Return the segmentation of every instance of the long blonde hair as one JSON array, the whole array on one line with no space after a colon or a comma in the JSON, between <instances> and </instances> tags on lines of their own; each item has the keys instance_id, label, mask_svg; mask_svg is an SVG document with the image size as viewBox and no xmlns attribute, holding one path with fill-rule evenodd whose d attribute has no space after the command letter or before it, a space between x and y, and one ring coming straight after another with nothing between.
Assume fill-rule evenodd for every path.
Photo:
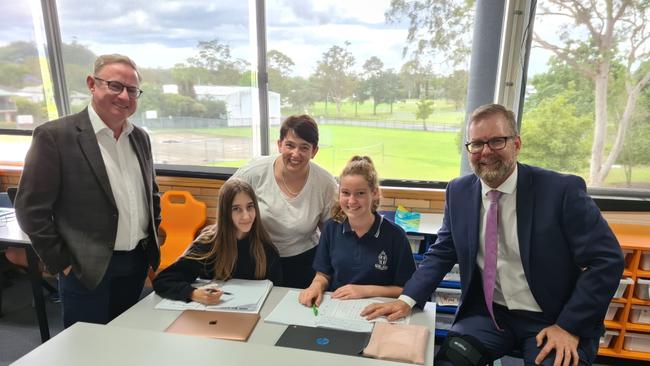
<instances>
[{"instance_id":1,"label":"long blonde hair","mask_svg":"<svg viewBox=\"0 0 650 366\"><path fill-rule=\"evenodd\" d=\"M266 278L266 271L267 261L265 248L269 248L277 252L261 222L259 208L256 195L252 187L242 179L231 178L221 186L219 194L218 221L216 225L211 225L203 229L193 243L211 245L211 249L205 255L198 255L194 253L190 253L185 257L196 260L206 260L210 263L214 263L214 278L218 280L226 280L231 278L237 261L238 252L237 245L237 229L232 219L232 208L235 197L238 193L244 193L249 196L254 205L256 217L248 234L250 245L250 253L255 263L255 279L262 279Z\"/></svg>"},{"instance_id":2,"label":"long blonde hair","mask_svg":"<svg viewBox=\"0 0 650 366\"><path fill-rule=\"evenodd\" d=\"M379 206L380 199L379 182L378 175L371 158L367 156L354 155L348 162L339 176L339 192L340 190L340 183L345 176L356 175L362 176L368 184L371 192L377 190L378 194L374 200L371 209L374 214ZM347 218L340 205L340 199L337 199L332 208L331 214L333 219L338 222L342 222Z\"/></svg>"}]
</instances>

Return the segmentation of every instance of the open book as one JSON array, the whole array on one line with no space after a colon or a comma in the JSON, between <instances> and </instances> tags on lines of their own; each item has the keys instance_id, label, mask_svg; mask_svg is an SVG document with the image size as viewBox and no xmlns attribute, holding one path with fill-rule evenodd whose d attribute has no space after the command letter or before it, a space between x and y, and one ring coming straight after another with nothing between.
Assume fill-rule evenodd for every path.
<instances>
[{"instance_id":1,"label":"open book","mask_svg":"<svg viewBox=\"0 0 650 366\"><path fill-rule=\"evenodd\" d=\"M321 327L354 331L361 332L371 332L373 327L373 322L388 322L384 317L369 321L358 314L369 304L380 302L385 302L378 298L347 300L332 299L329 292L323 295L323 300L318 310L318 315L315 315L312 309L299 303L298 299L299 291L295 290L290 290L266 318L264 321L289 325L298 325L314 327ZM408 324L410 320L410 316L400 320L396 323Z\"/></svg>"},{"instance_id":2,"label":"open book","mask_svg":"<svg viewBox=\"0 0 650 366\"><path fill-rule=\"evenodd\" d=\"M208 283L213 284L229 294L223 294L219 303L215 305L204 305L197 302L189 302L164 299L155 306L155 309L172 310L193 310L216 311L229 311L249 313L258 313L273 286L272 282L268 280L254 280L232 279L227 281L218 281L197 283L196 285L202 286Z\"/></svg>"}]
</instances>

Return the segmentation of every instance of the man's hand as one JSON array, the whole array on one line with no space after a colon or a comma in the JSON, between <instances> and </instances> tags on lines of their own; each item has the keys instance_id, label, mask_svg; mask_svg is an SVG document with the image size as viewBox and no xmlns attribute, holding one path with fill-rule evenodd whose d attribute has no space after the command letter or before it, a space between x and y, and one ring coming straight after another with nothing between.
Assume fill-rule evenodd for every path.
<instances>
[{"instance_id":1,"label":"man's hand","mask_svg":"<svg viewBox=\"0 0 650 366\"><path fill-rule=\"evenodd\" d=\"M541 347L543 343L544 345L535 360L535 364L539 365L547 357L551 351L555 350L555 357L554 366L570 366L568 365L578 366L579 358L577 351L579 341L578 337L566 331L556 324L555 324L541 330L536 337L537 347Z\"/></svg>"},{"instance_id":2,"label":"man's hand","mask_svg":"<svg viewBox=\"0 0 650 366\"><path fill-rule=\"evenodd\" d=\"M355 285L349 284L340 287L333 292L332 298L345 300L350 299L356 299L368 297L368 294L363 290L367 289L367 286L361 285Z\"/></svg>"},{"instance_id":3,"label":"man's hand","mask_svg":"<svg viewBox=\"0 0 650 366\"><path fill-rule=\"evenodd\" d=\"M64 276L69 276L67 275L71 272L72 268L70 264L69 266L64 269L63 272Z\"/></svg>"},{"instance_id":4,"label":"man's hand","mask_svg":"<svg viewBox=\"0 0 650 366\"><path fill-rule=\"evenodd\" d=\"M366 319L371 320L377 318L381 316L385 316L388 321L395 321L401 318L406 316L410 313L411 309L409 305L404 302L400 300L396 300L388 303L382 303L370 304L362 311L360 315L366 317Z\"/></svg>"}]
</instances>

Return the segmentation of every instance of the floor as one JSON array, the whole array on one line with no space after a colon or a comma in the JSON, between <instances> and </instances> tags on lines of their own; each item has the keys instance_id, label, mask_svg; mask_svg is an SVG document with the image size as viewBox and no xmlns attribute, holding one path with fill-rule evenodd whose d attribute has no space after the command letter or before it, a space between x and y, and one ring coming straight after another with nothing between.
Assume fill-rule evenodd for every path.
<instances>
[{"instance_id":1,"label":"floor","mask_svg":"<svg viewBox=\"0 0 650 366\"><path fill-rule=\"evenodd\" d=\"M15 272L8 280L12 283L7 287L3 288L2 299L2 317L0 317L0 366L8 365L24 355L40 344L40 335L32 303L31 288L26 274ZM51 337L63 330L59 304L48 299L46 303ZM619 359L598 357L596 366L603 365L617 366L648 365L648 363ZM495 362L494 366L518 366L524 363L519 359L506 357ZM143 296L148 293L151 289L145 289Z\"/></svg>"}]
</instances>

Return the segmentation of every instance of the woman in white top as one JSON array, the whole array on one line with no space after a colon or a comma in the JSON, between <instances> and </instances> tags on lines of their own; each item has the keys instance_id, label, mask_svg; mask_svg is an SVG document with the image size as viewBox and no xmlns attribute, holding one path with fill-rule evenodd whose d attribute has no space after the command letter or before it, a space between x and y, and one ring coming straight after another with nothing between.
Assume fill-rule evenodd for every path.
<instances>
[{"instance_id":1,"label":"woman in white top","mask_svg":"<svg viewBox=\"0 0 650 366\"><path fill-rule=\"evenodd\" d=\"M278 144L279 156L267 156L252 160L249 164L239 169L233 176L248 182L254 189L258 197L262 223L279 251L283 275L283 286L297 288L306 288L315 274L312 266L320 233L318 229L330 218L330 210L336 196L337 188L336 181L330 173L311 161L318 151L318 127L314 119L307 115L289 116L282 124Z\"/></svg>"}]
</instances>

